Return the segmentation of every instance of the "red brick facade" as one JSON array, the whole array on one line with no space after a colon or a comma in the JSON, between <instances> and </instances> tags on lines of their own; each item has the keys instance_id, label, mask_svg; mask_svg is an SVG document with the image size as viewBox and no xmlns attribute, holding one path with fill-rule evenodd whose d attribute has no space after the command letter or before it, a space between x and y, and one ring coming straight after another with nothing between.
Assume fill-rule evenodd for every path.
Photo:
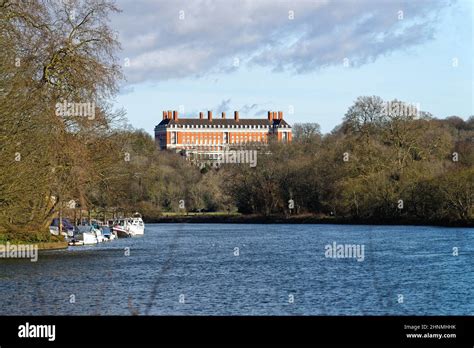
<instances>
[{"instance_id":1,"label":"red brick facade","mask_svg":"<svg viewBox=\"0 0 474 348\"><path fill-rule=\"evenodd\" d=\"M235 110L233 119L228 119L224 113L218 118L213 118L212 111L208 111L207 118L204 118L202 111L199 118L179 118L178 111L163 111L163 120L155 128L155 139L157 146L161 149L169 149L182 150L188 154L207 154L207 157L212 159L213 155L233 146L241 146L249 144L264 144L268 142L271 137L275 137L278 141L286 142L290 142L292 138L291 126L283 120L283 112L268 112L267 119L241 119L238 111Z\"/></svg>"}]
</instances>

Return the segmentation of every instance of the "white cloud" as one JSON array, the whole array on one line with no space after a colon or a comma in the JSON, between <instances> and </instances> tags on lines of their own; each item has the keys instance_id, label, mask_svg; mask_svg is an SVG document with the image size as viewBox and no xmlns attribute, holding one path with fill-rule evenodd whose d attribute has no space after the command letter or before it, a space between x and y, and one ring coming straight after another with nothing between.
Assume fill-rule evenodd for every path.
<instances>
[{"instance_id":1,"label":"white cloud","mask_svg":"<svg viewBox=\"0 0 474 348\"><path fill-rule=\"evenodd\" d=\"M268 67L275 70L285 70L304 73L327 66L341 64L344 58L348 58L352 65L365 64L383 55L423 43L433 37L433 25L436 21L436 14L449 2L424 0L391 1L369 0L334 0L330 1L300 0L296 1L254 0L203 0L199 1L169 0L140 0L132 1L120 0L116 2L123 12L113 17L113 25L119 32L124 51L122 56L130 59L130 66L123 69L130 83L200 76L215 72L231 72L237 69L233 64L236 57L241 65ZM294 11L294 20L289 20L289 11ZM403 20L399 20L399 11L403 11Z\"/></svg>"}]
</instances>

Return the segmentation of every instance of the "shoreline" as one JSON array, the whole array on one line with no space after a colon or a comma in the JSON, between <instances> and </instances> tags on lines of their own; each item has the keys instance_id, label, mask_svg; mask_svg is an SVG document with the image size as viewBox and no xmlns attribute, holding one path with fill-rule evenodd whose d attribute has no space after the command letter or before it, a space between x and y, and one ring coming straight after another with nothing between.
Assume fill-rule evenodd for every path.
<instances>
[{"instance_id":1,"label":"shoreline","mask_svg":"<svg viewBox=\"0 0 474 348\"><path fill-rule=\"evenodd\" d=\"M6 245L8 244L17 246L28 245L33 245L37 246L37 250L39 251L52 250L58 250L67 249L68 247L68 243L66 242L57 241L47 242L30 242L19 240L14 240L10 241L4 241L0 242L0 245Z\"/></svg>"},{"instance_id":2,"label":"shoreline","mask_svg":"<svg viewBox=\"0 0 474 348\"><path fill-rule=\"evenodd\" d=\"M462 222L464 221L426 220L404 219L403 218L391 219L356 219L312 216L304 215L287 217L281 216L238 215L186 215L164 216L157 218L144 218L144 223L225 223L248 224L322 224L345 225L375 225L373 226L386 225L430 226L439 227L461 227L465 228L474 227L474 221Z\"/></svg>"},{"instance_id":3,"label":"shoreline","mask_svg":"<svg viewBox=\"0 0 474 348\"><path fill-rule=\"evenodd\" d=\"M47 250L58 250L67 249L68 247L68 243L66 242L40 242L42 243L37 243L38 247L38 250L42 251Z\"/></svg>"}]
</instances>

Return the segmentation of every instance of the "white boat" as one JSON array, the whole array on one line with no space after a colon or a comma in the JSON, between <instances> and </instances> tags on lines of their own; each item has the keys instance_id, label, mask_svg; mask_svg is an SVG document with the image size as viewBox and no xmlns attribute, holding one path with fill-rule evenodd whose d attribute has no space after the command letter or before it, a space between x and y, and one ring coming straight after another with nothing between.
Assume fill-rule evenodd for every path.
<instances>
[{"instance_id":1,"label":"white boat","mask_svg":"<svg viewBox=\"0 0 474 348\"><path fill-rule=\"evenodd\" d=\"M62 230L61 235L65 237L66 239L74 236L74 226L68 219L64 218L63 220L62 218ZM59 218L54 218L56 219L53 219L51 224L49 227L50 232L52 235L59 236L60 234L59 230L60 220Z\"/></svg>"},{"instance_id":2,"label":"white boat","mask_svg":"<svg viewBox=\"0 0 474 348\"><path fill-rule=\"evenodd\" d=\"M135 213L131 218L121 219L116 220L113 225L113 230L119 238L125 238L134 236L143 235L144 234L145 226L141 216L139 213Z\"/></svg>"},{"instance_id":3,"label":"white boat","mask_svg":"<svg viewBox=\"0 0 474 348\"><path fill-rule=\"evenodd\" d=\"M126 238L131 237L131 232L130 234L128 220L126 219L119 219L115 221L114 222L112 229L117 235L118 238Z\"/></svg>"},{"instance_id":4,"label":"white boat","mask_svg":"<svg viewBox=\"0 0 474 348\"><path fill-rule=\"evenodd\" d=\"M117 236L116 232L112 230L112 228L106 226L102 226L101 228L103 236L105 237L105 241L111 241L117 238Z\"/></svg>"},{"instance_id":5,"label":"white boat","mask_svg":"<svg viewBox=\"0 0 474 348\"><path fill-rule=\"evenodd\" d=\"M129 219L129 230L132 236L140 235L144 235L145 226L141 215L142 214L136 213Z\"/></svg>"},{"instance_id":6,"label":"white boat","mask_svg":"<svg viewBox=\"0 0 474 348\"><path fill-rule=\"evenodd\" d=\"M82 241L83 245L93 245L98 243L97 237L96 237L94 233L86 232L84 233L83 233L78 237L79 241Z\"/></svg>"},{"instance_id":7,"label":"white boat","mask_svg":"<svg viewBox=\"0 0 474 348\"><path fill-rule=\"evenodd\" d=\"M92 230L95 234L99 243L111 240L110 232L108 236L106 233L110 231L106 231L104 234L104 228L108 229L107 225L104 224L99 221L95 220L90 220L90 225L92 226ZM116 236L114 234L114 236L112 238Z\"/></svg>"},{"instance_id":8,"label":"white boat","mask_svg":"<svg viewBox=\"0 0 474 348\"><path fill-rule=\"evenodd\" d=\"M93 226L92 225L92 230L96 237L98 243L101 243L107 240L107 238L102 234L102 230L100 228L96 228Z\"/></svg>"},{"instance_id":9,"label":"white boat","mask_svg":"<svg viewBox=\"0 0 474 348\"><path fill-rule=\"evenodd\" d=\"M99 241L97 237L96 231L93 227L89 225L84 225L86 226L77 226L77 233L76 238L77 240L82 242L84 246L85 245L88 245L97 244Z\"/></svg>"}]
</instances>

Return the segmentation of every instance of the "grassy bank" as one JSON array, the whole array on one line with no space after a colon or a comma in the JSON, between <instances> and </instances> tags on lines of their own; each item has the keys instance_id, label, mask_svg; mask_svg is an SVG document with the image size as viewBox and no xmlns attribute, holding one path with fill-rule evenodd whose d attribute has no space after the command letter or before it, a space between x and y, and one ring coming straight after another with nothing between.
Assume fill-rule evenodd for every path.
<instances>
[{"instance_id":1,"label":"grassy bank","mask_svg":"<svg viewBox=\"0 0 474 348\"><path fill-rule=\"evenodd\" d=\"M39 234L25 233L0 233L0 244L5 244L7 243L19 245L24 244L32 244L37 245L39 250L49 250L64 249L68 247L67 242L61 237L50 235Z\"/></svg>"},{"instance_id":2,"label":"grassy bank","mask_svg":"<svg viewBox=\"0 0 474 348\"><path fill-rule=\"evenodd\" d=\"M6 245L8 243L11 245L37 245L39 251L40 250L54 250L65 249L68 247L68 243L64 241L48 242L33 243L29 242L21 241L15 240L17 241L0 241L0 244Z\"/></svg>"},{"instance_id":3,"label":"grassy bank","mask_svg":"<svg viewBox=\"0 0 474 348\"><path fill-rule=\"evenodd\" d=\"M68 247L68 243L66 242L47 242L45 243L37 243L39 251L40 250L54 250L65 249Z\"/></svg>"}]
</instances>

